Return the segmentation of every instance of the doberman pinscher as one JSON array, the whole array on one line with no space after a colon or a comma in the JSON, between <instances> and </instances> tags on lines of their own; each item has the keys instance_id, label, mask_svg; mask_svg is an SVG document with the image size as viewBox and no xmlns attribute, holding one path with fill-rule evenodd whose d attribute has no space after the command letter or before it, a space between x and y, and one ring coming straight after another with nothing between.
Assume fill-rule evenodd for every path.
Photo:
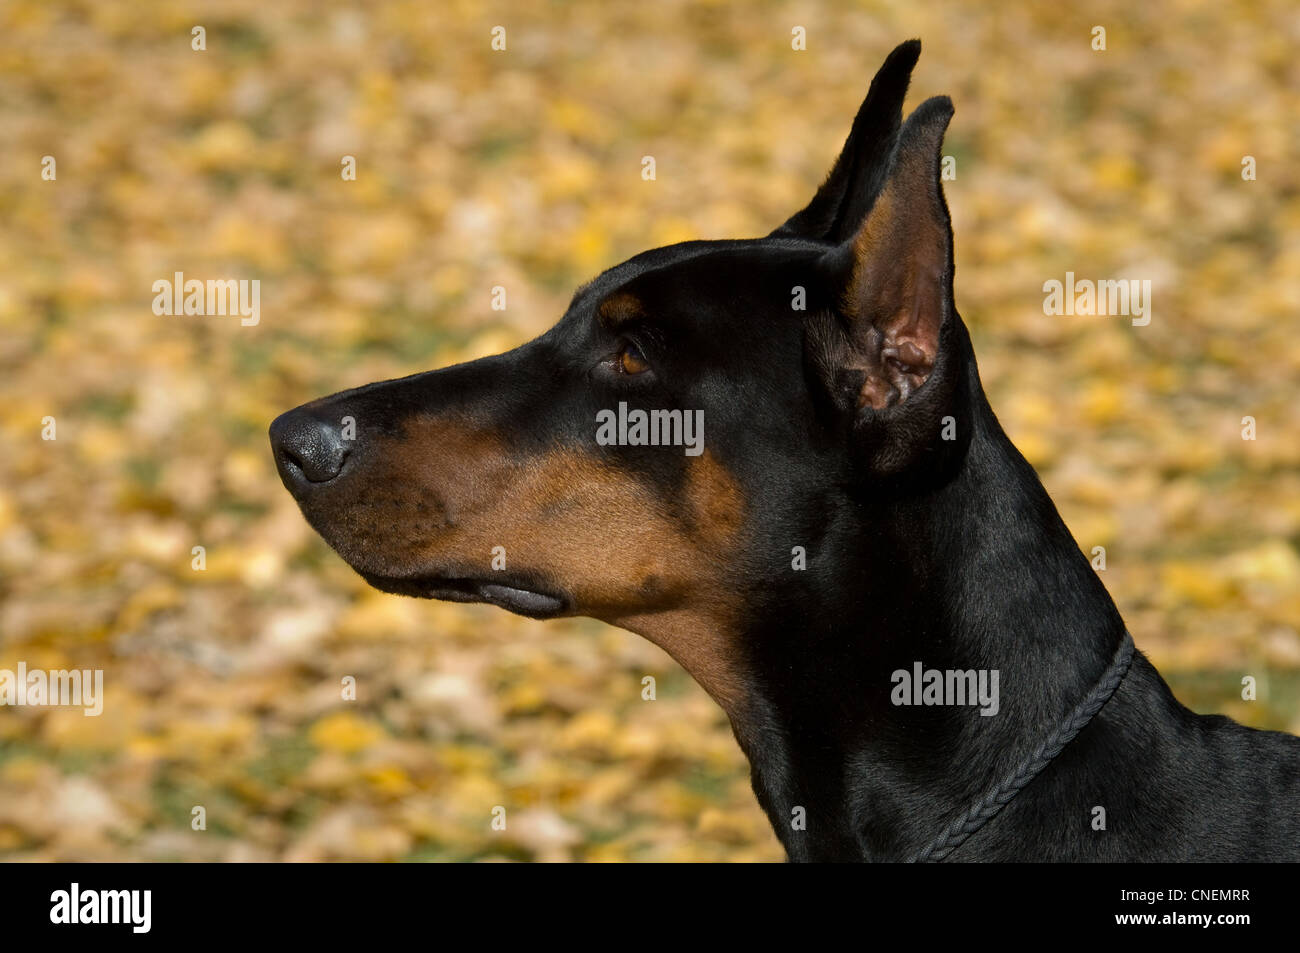
<instances>
[{"instance_id":1,"label":"doberman pinscher","mask_svg":"<svg viewBox=\"0 0 1300 953\"><path fill-rule=\"evenodd\" d=\"M280 476L310 523L367 582L389 593L490 604L533 618L588 615L643 635L669 652L724 709L752 766L753 786L791 860L1263 860L1300 859L1300 739L1190 712L1132 644L1118 611L1033 471L1000 427L984 395L968 333L953 304L953 238L940 180L940 145L954 109L946 96L926 100L903 123L902 104L921 45L913 40L895 49L874 79L837 162L810 204L765 238L689 242L641 253L580 288L557 326L509 353L342 392L282 414L269 431ZM696 446L683 438L697 420Z\"/></svg>"}]
</instances>

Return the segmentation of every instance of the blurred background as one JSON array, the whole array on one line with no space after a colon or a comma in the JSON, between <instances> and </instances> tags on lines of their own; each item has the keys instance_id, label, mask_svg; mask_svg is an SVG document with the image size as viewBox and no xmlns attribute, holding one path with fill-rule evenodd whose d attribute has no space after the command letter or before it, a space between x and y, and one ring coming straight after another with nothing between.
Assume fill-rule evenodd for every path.
<instances>
[{"instance_id":1,"label":"blurred background","mask_svg":"<svg viewBox=\"0 0 1300 953\"><path fill-rule=\"evenodd\" d=\"M494 609L409 601L371 591L309 530L276 475L264 434L275 414L321 394L507 349L550 327L578 283L643 248L685 239L762 235L804 204L829 168L873 73L892 46L916 35L925 43L908 102L950 93L958 110L945 143L957 176L945 184L956 231L957 293L995 410L1052 492L1083 550L1106 547L1105 580L1137 639L1187 704L1261 726L1300 731L1300 61L1300 20L1291 1L1218 3L966 4L772 2L320 3L313 0L121 3L3 0L0 24L0 668L104 668L106 710L0 708L0 855L11 859L774 860L783 856L749 788L747 766L719 709L660 651L635 636L585 620L533 623ZM152 283L179 270L189 278L259 278L262 320L154 315ZM1153 318L1044 316L1042 283L1079 276L1151 278ZM490 830L492 806L508 807L508 831ZM508 311L491 310L492 286L508 288ZM1258 679L1258 701L1241 700L1242 676ZM357 701L340 699L342 676L357 678ZM641 701L643 676L658 679L658 700ZM193 806L206 807L207 831L190 830ZM657 180L642 181L641 156L656 157ZM340 178L342 156L356 157L356 181ZM41 440L43 417L57 418L57 441ZM490 49L496 25L506 26L507 51ZM57 180L41 179L43 156L56 157ZM191 49L192 27L206 28L206 51ZM1242 417L1256 418L1257 440L1242 440ZM793 27L805 27L807 50L791 50ZM1257 180L1242 180L1242 157L1255 157ZM196 545L206 547L206 571L190 568ZM1106 51L1091 48L1096 25L1106 27Z\"/></svg>"}]
</instances>

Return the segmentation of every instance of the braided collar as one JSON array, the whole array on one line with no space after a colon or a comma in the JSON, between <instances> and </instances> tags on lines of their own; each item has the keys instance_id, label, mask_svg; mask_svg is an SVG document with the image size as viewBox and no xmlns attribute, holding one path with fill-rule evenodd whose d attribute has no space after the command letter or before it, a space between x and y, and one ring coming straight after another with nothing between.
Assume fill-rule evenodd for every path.
<instances>
[{"instance_id":1,"label":"braided collar","mask_svg":"<svg viewBox=\"0 0 1300 953\"><path fill-rule=\"evenodd\" d=\"M943 860L993 817L1041 772L1082 730L1111 698L1128 672L1135 650L1131 635L1126 631L1114 657L1106 671L1088 694L1050 736L1011 773L984 797L958 816L933 840L909 859L909 863L939 862Z\"/></svg>"}]
</instances>

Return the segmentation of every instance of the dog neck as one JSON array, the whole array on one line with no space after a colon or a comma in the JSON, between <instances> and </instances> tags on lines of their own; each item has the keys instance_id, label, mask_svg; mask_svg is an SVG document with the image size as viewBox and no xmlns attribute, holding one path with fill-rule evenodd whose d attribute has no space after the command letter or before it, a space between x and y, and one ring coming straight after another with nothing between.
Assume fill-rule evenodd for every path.
<instances>
[{"instance_id":1,"label":"dog neck","mask_svg":"<svg viewBox=\"0 0 1300 953\"><path fill-rule=\"evenodd\" d=\"M845 503L818 551L835 554L830 572L808 574L807 591L797 606L764 605L743 638L751 674L747 705L729 712L738 740L752 763L755 791L792 860L905 859L993 786L1084 696L1106 668L1125 631L1119 613L1028 463L1011 444L987 404L972 360L969 373L972 438L951 479L921 495ZM981 714L980 704L899 704L899 672L913 673L919 665L924 670L998 672L997 714Z\"/></svg>"}]
</instances>

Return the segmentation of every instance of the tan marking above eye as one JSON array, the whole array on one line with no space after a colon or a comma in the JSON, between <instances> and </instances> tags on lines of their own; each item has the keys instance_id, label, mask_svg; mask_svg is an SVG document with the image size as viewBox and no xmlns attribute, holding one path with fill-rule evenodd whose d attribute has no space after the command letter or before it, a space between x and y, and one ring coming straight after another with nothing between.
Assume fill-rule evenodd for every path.
<instances>
[{"instance_id":1,"label":"tan marking above eye","mask_svg":"<svg viewBox=\"0 0 1300 953\"><path fill-rule=\"evenodd\" d=\"M607 330L617 333L620 326L645 315L640 301L632 295L626 292L617 292L601 302L597 310L597 319Z\"/></svg>"}]
</instances>

